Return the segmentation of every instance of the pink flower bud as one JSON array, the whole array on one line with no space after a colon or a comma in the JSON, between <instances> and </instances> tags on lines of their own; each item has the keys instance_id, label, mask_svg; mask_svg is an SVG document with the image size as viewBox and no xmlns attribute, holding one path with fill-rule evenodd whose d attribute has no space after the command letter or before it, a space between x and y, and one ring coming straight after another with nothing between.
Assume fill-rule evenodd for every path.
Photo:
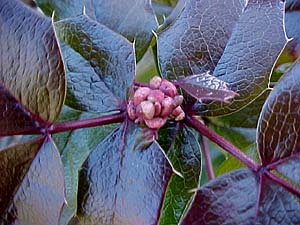
<instances>
[{"instance_id":1,"label":"pink flower bud","mask_svg":"<svg viewBox=\"0 0 300 225\"><path fill-rule=\"evenodd\" d=\"M145 120L146 125L150 128L153 129L158 129L165 125L165 124L167 120L167 118L166 117L162 118L160 117L156 117L150 120Z\"/></svg>"},{"instance_id":2,"label":"pink flower bud","mask_svg":"<svg viewBox=\"0 0 300 225\"><path fill-rule=\"evenodd\" d=\"M162 102L161 105L162 106L161 115L162 117L166 117L170 115L169 114L173 111L174 107L174 102L172 98L167 96Z\"/></svg>"},{"instance_id":3,"label":"pink flower bud","mask_svg":"<svg viewBox=\"0 0 300 225\"><path fill-rule=\"evenodd\" d=\"M137 117L136 113L136 109L132 100L131 99L127 105L127 110L128 116L131 120L135 120Z\"/></svg>"},{"instance_id":4,"label":"pink flower bud","mask_svg":"<svg viewBox=\"0 0 300 225\"><path fill-rule=\"evenodd\" d=\"M160 90L165 94L171 97L173 97L177 94L177 90L174 84L169 81L168 81L164 79L163 79L160 86Z\"/></svg>"},{"instance_id":5,"label":"pink flower bud","mask_svg":"<svg viewBox=\"0 0 300 225\"><path fill-rule=\"evenodd\" d=\"M140 104L142 110L143 116L143 118L148 120L153 118L155 113L155 108L153 103L149 101L142 101Z\"/></svg>"},{"instance_id":6,"label":"pink flower bud","mask_svg":"<svg viewBox=\"0 0 300 225\"><path fill-rule=\"evenodd\" d=\"M174 98L174 103L175 107L179 106L183 103L183 99L184 99L182 95L176 95Z\"/></svg>"},{"instance_id":7,"label":"pink flower bud","mask_svg":"<svg viewBox=\"0 0 300 225\"><path fill-rule=\"evenodd\" d=\"M151 89L159 89L162 79L158 76L155 76L150 80L149 85Z\"/></svg>"},{"instance_id":8,"label":"pink flower bud","mask_svg":"<svg viewBox=\"0 0 300 225\"><path fill-rule=\"evenodd\" d=\"M161 108L162 108L160 103L159 102L155 102L154 104L155 112L154 116L156 117L160 115L161 113Z\"/></svg>"},{"instance_id":9,"label":"pink flower bud","mask_svg":"<svg viewBox=\"0 0 300 225\"><path fill-rule=\"evenodd\" d=\"M175 118L182 113L184 113L183 109L179 106L177 106L172 112L172 114Z\"/></svg>"},{"instance_id":10,"label":"pink flower bud","mask_svg":"<svg viewBox=\"0 0 300 225\"><path fill-rule=\"evenodd\" d=\"M147 98L150 101L154 103L155 102L162 102L165 96L163 92L159 90L151 90Z\"/></svg>"},{"instance_id":11,"label":"pink flower bud","mask_svg":"<svg viewBox=\"0 0 300 225\"><path fill-rule=\"evenodd\" d=\"M151 89L147 87L139 87L135 92L133 98L134 105L136 106L146 99L147 98L149 94Z\"/></svg>"},{"instance_id":12,"label":"pink flower bud","mask_svg":"<svg viewBox=\"0 0 300 225\"><path fill-rule=\"evenodd\" d=\"M184 119L185 117L185 113L183 112L179 114L175 119L175 121L180 121Z\"/></svg>"}]
</instances>

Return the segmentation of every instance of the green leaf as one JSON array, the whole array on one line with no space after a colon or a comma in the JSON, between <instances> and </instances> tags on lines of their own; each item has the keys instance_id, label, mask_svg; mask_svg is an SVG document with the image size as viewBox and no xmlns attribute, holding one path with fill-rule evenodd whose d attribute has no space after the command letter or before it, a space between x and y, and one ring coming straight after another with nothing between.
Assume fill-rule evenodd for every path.
<instances>
[{"instance_id":1,"label":"green leaf","mask_svg":"<svg viewBox=\"0 0 300 225\"><path fill-rule=\"evenodd\" d=\"M140 225L157 224L166 187L167 187L172 171L159 145L153 140L153 136L146 137L153 131L146 128L142 129L129 121L125 121L121 126L116 129L94 148L82 167L80 173L78 203L78 216L84 224L135 225Z\"/></svg>"},{"instance_id":2,"label":"green leaf","mask_svg":"<svg viewBox=\"0 0 300 225\"><path fill-rule=\"evenodd\" d=\"M1 160L0 171L2 171L5 183L1 182L1 194L7 195L5 198L5 204L1 208L0 224L45 224L54 225L58 224L61 209L65 201L64 187L63 168L58 151L50 136L42 139L41 138L25 144L15 146L1 151L0 154ZM6 184L8 191L4 192Z\"/></svg>"},{"instance_id":3,"label":"green leaf","mask_svg":"<svg viewBox=\"0 0 300 225\"><path fill-rule=\"evenodd\" d=\"M282 77L269 96L263 107L258 126L258 150L263 164L267 164L289 156L296 153L299 153L300 145L299 135L300 129L300 113L299 115L300 107L300 79L299 75L300 71L300 63L298 60L289 71Z\"/></svg>"},{"instance_id":4,"label":"green leaf","mask_svg":"<svg viewBox=\"0 0 300 225\"><path fill-rule=\"evenodd\" d=\"M60 53L52 27L51 20L16 0L2 0L0 3L0 18L1 22L0 29L0 47L2 53L0 59L0 81L1 91L5 88L7 93L17 100L22 107L22 111L30 112L45 121L51 122L55 121L59 114L65 98L65 79L64 68ZM4 97L1 92L1 99ZM23 120L24 116L18 119ZM1 101L1 111L3 106ZM15 107L20 108L20 106Z\"/></svg>"},{"instance_id":5,"label":"green leaf","mask_svg":"<svg viewBox=\"0 0 300 225\"><path fill-rule=\"evenodd\" d=\"M110 123L110 125L94 127L94 128L79 129L72 131L64 142L66 143L63 149L61 149L61 153L62 161L64 166L64 170L66 193L66 197L67 205L64 206L60 220L60 224L67 224L67 223L73 215L75 215L77 208L77 202L78 184L78 173L81 167L91 151L103 138L110 133L116 125ZM78 119L81 120L85 119L90 118L90 114L86 113L82 113Z\"/></svg>"},{"instance_id":6,"label":"green leaf","mask_svg":"<svg viewBox=\"0 0 300 225\"><path fill-rule=\"evenodd\" d=\"M124 101L126 98L128 89L132 83L135 75L135 65L133 47L126 39L86 16L83 15L78 17L63 20L55 23L55 29L58 36L61 41L63 55L67 70L68 78L68 99L67 103L74 108L87 111L106 112L124 109Z\"/></svg>"},{"instance_id":7,"label":"green leaf","mask_svg":"<svg viewBox=\"0 0 300 225\"><path fill-rule=\"evenodd\" d=\"M152 31L157 29L157 24L150 0L109 0L111 1L101 0L96 1L90 0L85 1L79 0L75 0L71 2L67 0L37 0L36 2L43 11L50 17L55 10L55 17L58 19L63 19L80 15L85 11L86 15L97 21L118 33L122 34L124 36L130 41L135 43L135 48L138 61L147 50L153 36Z\"/></svg>"},{"instance_id":8,"label":"green leaf","mask_svg":"<svg viewBox=\"0 0 300 225\"><path fill-rule=\"evenodd\" d=\"M172 141L172 145L167 149L165 149L167 156L173 167L183 176L181 177L174 173L171 178L169 182L164 201L162 208L159 224L178 224L180 220L183 216L193 196L192 190L199 187L201 172L201 153L199 144L195 135L189 128L183 125L179 131L177 128L177 133L176 137ZM164 127L160 133L165 132L168 136L171 127L168 128ZM164 142L165 138L162 138L161 142ZM172 128L176 130L175 126Z\"/></svg>"}]
</instances>

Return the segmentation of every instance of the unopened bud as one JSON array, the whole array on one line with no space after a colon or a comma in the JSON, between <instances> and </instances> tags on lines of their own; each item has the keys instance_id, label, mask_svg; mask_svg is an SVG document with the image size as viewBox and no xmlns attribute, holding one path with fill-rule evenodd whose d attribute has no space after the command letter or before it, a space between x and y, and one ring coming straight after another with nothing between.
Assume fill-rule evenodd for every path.
<instances>
[{"instance_id":1,"label":"unopened bud","mask_svg":"<svg viewBox=\"0 0 300 225\"><path fill-rule=\"evenodd\" d=\"M163 92L159 90L151 90L147 98L150 101L154 103L155 102L162 102L165 96Z\"/></svg>"},{"instance_id":2,"label":"unopened bud","mask_svg":"<svg viewBox=\"0 0 300 225\"><path fill-rule=\"evenodd\" d=\"M172 112L172 114L175 118L179 115L184 112L182 108L180 107L182 106L177 106Z\"/></svg>"},{"instance_id":3,"label":"unopened bud","mask_svg":"<svg viewBox=\"0 0 300 225\"><path fill-rule=\"evenodd\" d=\"M143 115L144 120L145 119L149 119L148 120L153 118L155 113L155 108L153 103L149 101L143 101L140 103Z\"/></svg>"},{"instance_id":4,"label":"unopened bud","mask_svg":"<svg viewBox=\"0 0 300 225\"><path fill-rule=\"evenodd\" d=\"M139 87L135 92L133 98L134 105L136 106L142 102L142 101L146 100L149 94L151 89L147 87Z\"/></svg>"},{"instance_id":5,"label":"unopened bud","mask_svg":"<svg viewBox=\"0 0 300 225\"><path fill-rule=\"evenodd\" d=\"M135 120L137 118L136 111L134 104L132 100L131 99L127 105L127 110L128 116L131 120Z\"/></svg>"},{"instance_id":6,"label":"unopened bud","mask_svg":"<svg viewBox=\"0 0 300 225\"><path fill-rule=\"evenodd\" d=\"M155 112L154 116L156 117L160 115L161 113L161 108L162 108L160 103L159 102L155 102L154 104Z\"/></svg>"},{"instance_id":7,"label":"unopened bud","mask_svg":"<svg viewBox=\"0 0 300 225\"><path fill-rule=\"evenodd\" d=\"M184 99L182 95L176 95L174 98L174 103L175 107L179 106L183 103L183 99Z\"/></svg>"},{"instance_id":8,"label":"unopened bud","mask_svg":"<svg viewBox=\"0 0 300 225\"><path fill-rule=\"evenodd\" d=\"M158 129L165 125L165 124L167 120L167 118L166 117L162 118L160 117L156 117L150 120L145 120L146 125L150 128L153 129Z\"/></svg>"},{"instance_id":9,"label":"unopened bud","mask_svg":"<svg viewBox=\"0 0 300 225\"><path fill-rule=\"evenodd\" d=\"M167 97L162 101L161 106L162 106L161 115L162 117L166 117L173 111L174 107L174 102L172 98L171 97Z\"/></svg>"},{"instance_id":10,"label":"unopened bud","mask_svg":"<svg viewBox=\"0 0 300 225\"><path fill-rule=\"evenodd\" d=\"M173 97L177 94L177 90L174 84L171 82L164 79L163 79L160 86L160 90L165 94L171 97Z\"/></svg>"},{"instance_id":11,"label":"unopened bud","mask_svg":"<svg viewBox=\"0 0 300 225\"><path fill-rule=\"evenodd\" d=\"M180 121L184 119L185 117L185 113L183 112L179 114L175 119L175 121Z\"/></svg>"},{"instance_id":12,"label":"unopened bud","mask_svg":"<svg viewBox=\"0 0 300 225\"><path fill-rule=\"evenodd\" d=\"M149 85L151 89L159 89L162 79L158 76L155 76L150 80Z\"/></svg>"}]
</instances>

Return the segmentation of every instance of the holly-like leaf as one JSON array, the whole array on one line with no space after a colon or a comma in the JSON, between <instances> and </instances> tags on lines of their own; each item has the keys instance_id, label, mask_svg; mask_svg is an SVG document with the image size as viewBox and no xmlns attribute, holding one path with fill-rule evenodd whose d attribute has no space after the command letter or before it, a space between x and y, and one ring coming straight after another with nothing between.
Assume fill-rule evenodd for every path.
<instances>
[{"instance_id":1,"label":"holly-like leaf","mask_svg":"<svg viewBox=\"0 0 300 225\"><path fill-rule=\"evenodd\" d=\"M50 17L55 10L55 17L59 19L63 19L80 15L85 9L85 13L93 19L108 27L116 32L121 34L132 42L135 42L136 55L138 60L143 56L147 49L153 36L152 31L157 29L157 24L154 12L153 11L150 0L112 0L108 1L104 0L99 0L95 1L91 0L84 1L80 0L76 0L71 2L66 0L37 0L39 7Z\"/></svg>"},{"instance_id":2,"label":"holly-like leaf","mask_svg":"<svg viewBox=\"0 0 300 225\"><path fill-rule=\"evenodd\" d=\"M57 118L63 104L65 93L65 77L63 64L53 30L51 20L47 18L20 2L15 0L2 0L0 3L0 46L1 50L0 65L0 86L1 110L2 117L8 118L6 122L1 121L3 127L7 121L15 124L8 129L20 128L24 125L25 130L29 127L37 127L33 124L35 120L31 118L30 112L35 115L40 117L45 121L53 122ZM17 107L14 112L13 106Z\"/></svg>"},{"instance_id":3,"label":"holly-like leaf","mask_svg":"<svg viewBox=\"0 0 300 225\"><path fill-rule=\"evenodd\" d=\"M299 212L300 208L299 199L270 180L263 176L262 178L256 177L252 172L247 169L240 169L226 174L207 184L199 189L187 214L180 225L186 225L226 224L299 224L300 218Z\"/></svg>"},{"instance_id":4,"label":"holly-like leaf","mask_svg":"<svg viewBox=\"0 0 300 225\"><path fill-rule=\"evenodd\" d=\"M175 20L173 24L158 35L158 54L162 75L163 76L171 80L177 80L182 75L186 75L198 74L209 71L213 71L217 63L221 56L235 24L238 19L243 7L239 0L233 0L227 1L221 0L213 1L205 0L207 1L187 0L184 8L177 20Z\"/></svg>"},{"instance_id":5,"label":"holly-like leaf","mask_svg":"<svg viewBox=\"0 0 300 225\"><path fill-rule=\"evenodd\" d=\"M61 41L63 55L67 70L68 78L68 99L67 103L71 106L78 109L90 111L105 112L119 110L124 107L123 103L126 98L127 91L134 78L135 67L133 46L126 39L105 27L97 22L92 20L85 15L77 17L63 20L55 23L55 29L58 36Z\"/></svg>"},{"instance_id":6,"label":"holly-like leaf","mask_svg":"<svg viewBox=\"0 0 300 225\"><path fill-rule=\"evenodd\" d=\"M73 215L75 215L77 208L77 200L78 186L82 184L78 184L78 173L82 165L88 156L92 149L96 148L94 147L115 127L114 123L109 125L94 127L95 128L80 129L73 131L67 138L65 147L62 150L61 158L64 166L64 170L66 193L66 197L67 205L64 206L60 220L61 224L67 224L67 223ZM86 119L91 116L86 113L82 113L79 118L81 120Z\"/></svg>"},{"instance_id":7,"label":"holly-like leaf","mask_svg":"<svg viewBox=\"0 0 300 225\"><path fill-rule=\"evenodd\" d=\"M177 171L183 176L181 177L174 173L171 178L166 192L164 201L159 222L159 224L178 224L190 202L193 196L192 190L199 187L201 171L201 153L199 144L196 137L192 131L184 125L179 131L179 125L177 122L174 126L165 126L160 133L161 136L163 131L165 133L159 142L165 142L166 138L164 137L170 135L170 129L173 129L177 133L175 138L171 142L171 146L165 150L166 154L176 171ZM164 147L167 143L163 143Z\"/></svg>"},{"instance_id":8,"label":"holly-like leaf","mask_svg":"<svg viewBox=\"0 0 300 225\"><path fill-rule=\"evenodd\" d=\"M178 76L195 74L208 71L214 71L213 75L229 84L229 89L238 93L240 97L237 97L229 104L215 102L199 103L195 104L194 109L198 114L206 116L214 116L227 114L235 111L246 105L259 95L267 88L271 70L278 56L282 50L286 42L285 32L283 26L283 8L284 4L279 0L274 0L269 2L249 0L246 7L239 1L202 1L200 5L197 0L190 0L179 18L168 29L161 33L158 39L158 46L160 50L158 54L162 71L162 75L174 79L178 79Z\"/></svg>"},{"instance_id":9,"label":"holly-like leaf","mask_svg":"<svg viewBox=\"0 0 300 225\"><path fill-rule=\"evenodd\" d=\"M210 120L215 124L217 124L221 126L230 127L252 128L256 128L258 123L259 118L263 105L271 91L271 89L266 89L261 95L248 105L239 111L236 112L222 117L211 117Z\"/></svg>"},{"instance_id":10,"label":"holly-like leaf","mask_svg":"<svg viewBox=\"0 0 300 225\"><path fill-rule=\"evenodd\" d=\"M300 63L298 60L291 69L283 76L269 96L264 105L262 111L259 122L258 131L258 148L263 164L267 164L286 157L298 152L299 154L300 144L300 140L299 136L300 128L300 113L299 115L300 107L300 79L299 75L300 71Z\"/></svg>"},{"instance_id":11,"label":"holly-like leaf","mask_svg":"<svg viewBox=\"0 0 300 225\"><path fill-rule=\"evenodd\" d=\"M131 225L156 224L159 218L160 210L166 188L172 171L160 147L155 141L147 139L144 133L149 129L143 129L138 127L130 121L126 121L95 147L85 162L80 173L79 188L79 195L78 199L79 203L78 215L84 223L91 224L114 224Z\"/></svg>"},{"instance_id":12,"label":"holly-like leaf","mask_svg":"<svg viewBox=\"0 0 300 225\"><path fill-rule=\"evenodd\" d=\"M227 86L227 83L213 76L208 73L201 73L203 74L199 74L185 77L186 78L181 79L176 82L177 85L185 90L185 91L198 100L213 100L227 102L236 96L235 92L229 90Z\"/></svg>"},{"instance_id":13,"label":"holly-like leaf","mask_svg":"<svg viewBox=\"0 0 300 225\"><path fill-rule=\"evenodd\" d=\"M4 182L1 182L1 195L5 195L1 199L1 213L0 220L1 224L42 224L57 225L60 216L60 212L65 200L64 195L64 185L63 168L58 151L50 136L43 139L37 139L31 142L0 151L1 162L0 164Z\"/></svg>"}]
</instances>

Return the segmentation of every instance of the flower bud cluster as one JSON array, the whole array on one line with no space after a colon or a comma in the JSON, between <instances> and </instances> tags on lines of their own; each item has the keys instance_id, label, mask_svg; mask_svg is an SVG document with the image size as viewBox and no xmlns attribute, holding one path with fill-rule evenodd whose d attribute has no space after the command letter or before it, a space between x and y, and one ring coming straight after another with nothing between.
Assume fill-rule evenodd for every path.
<instances>
[{"instance_id":1,"label":"flower bud cluster","mask_svg":"<svg viewBox=\"0 0 300 225\"><path fill-rule=\"evenodd\" d=\"M178 95L177 90L174 84L168 81L157 76L155 76L150 80L149 87L140 87L134 92L133 96L129 101L127 106L127 110L129 118L139 124L146 124L150 128L154 129L158 129L162 127L166 122L168 117L177 121L183 120L185 118L185 114L183 110L180 105L181 105L183 101L183 95Z\"/></svg>"}]
</instances>

